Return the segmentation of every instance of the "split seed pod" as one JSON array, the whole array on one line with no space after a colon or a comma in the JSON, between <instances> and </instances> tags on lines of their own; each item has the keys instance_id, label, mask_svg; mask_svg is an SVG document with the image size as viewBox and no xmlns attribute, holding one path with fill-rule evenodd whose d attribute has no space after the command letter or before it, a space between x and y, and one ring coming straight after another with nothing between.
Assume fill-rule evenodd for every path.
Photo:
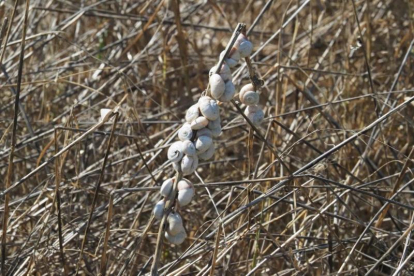
<instances>
[{"instance_id":1,"label":"split seed pod","mask_svg":"<svg viewBox=\"0 0 414 276\"><path fill-rule=\"evenodd\" d=\"M244 113L250 120L254 125L260 125L264 118L264 113L262 109L257 106L247 106L247 107Z\"/></svg>"},{"instance_id":2,"label":"split seed pod","mask_svg":"<svg viewBox=\"0 0 414 276\"><path fill-rule=\"evenodd\" d=\"M209 120L215 120L219 117L220 113L219 107L217 104L216 100L214 100L211 98L207 96L204 96L200 98L198 102L199 108L203 116Z\"/></svg>"},{"instance_id":3,"label":"split seed pod","mask_svg":"<svg viewBox=\"0 0 414 276\"><path fill-rule=\"evenodd\" d=\"M207 160L211 159L214 155L215 151L215 146L213 142L208 149L208 150L198 155L199 159L203 160Z\"/></svg>"},{"instance_id":4,"label":"split seed pod","mask_svg":"<svg viewBox=\"0 0 414 276\"><path fill-rule=\"evenodd\" d=\"M225 83L222 77L218 74L212 74L209 79L209 83L211 88L211 94L213 98L218 99L224 94L225 88Z\"/></svg>"},{"instance_id":5,"label":"split seed pod","mask_svg":"<svg viewBox=\"0 0 414 276\"><path fill-rule=\"evenodd\" d=\"M196 150L195 146L192 141L188 140L186 140L182 142L183 144L183 152L185 155L192 156L196 155Z\"/></svg>"},{"instance_id":6,"label":"split seed pod","mask_svg":"<svg viewBox=\"0 0 414 276\"><path fill-rule=\"evenodd\" d=\"M213 122L217 121L216 120L214 121L210 121L208 125L208 126L209 128L201 128L203 129L198 130L196 134L196 138L200 137L201 136L207 136L211 138L213 137L211 130L209 129L210 128L210 123Z\"/></svg>"},{"instance_id":7,"label":"split seed pod","mask_svg":"<svg viewBox=\"0 0 414 276\"><path fill-rule=\"evenodd\" d=\"M199 136L195 142L195 146L197 151L197 155L204 152L208 150L208 149L213 142L212 138L211 138L207 136Z\"/></svg>"},{"instance_id":8,"label":"split seed pod","mask_svg":"<svg viewBox=\"0 0 414 276\"><path fill-rule=\"evenodd\" d=\"M191 124L190 123L186 123L179 129L178 134L178 136L181 141L190 140L192 138L193 134L193 132L191 128Z\"/></svg>"},{"instance_id":9,"label":"split seed pod","mask_svg":"<svg viewBox=\"0 0 414 276\"><path fill-rule=\"evenodd\" d=\"M183 156L183 145L181 141L177 141L172 144L168 150L167 156L168 154L168 159L172 161L172 162L176 162L180 160Z\"/></svg>"},{"instance_id":10,"label":"split seed pod","mask_svg":"<svg viewBox=\"0 0 414 276\"><path fill-rule=\"evenodd\" d=\"M186 121L189 123L193 122L198 116L199 118L199 109L198 104L193 104L187 111L185 117Z\"/></svg>"},{"instance_id":11,"label":"split seed pod","mask_svg":"<svg viewBox=\"0 0 414 276\"><path fill-rule=\"evenodd\" d=\"M184 206L190 203L194 195L194 188L191 182L186 179L181 179L183 180L179 181L177 189L178 189L178 194L177 199L180 205L180 206Z\"/></svg>"},{"instance_id":12,"label":"split seed pod","mask_svg":"<svg viewBox=\"0 0 414 276\"><path fill-rule=\"evenodd\" d=\"M162 218L164 212L164 208L165 204L164 200L162 200L158 202L154 207L153 211L154 217L158 220L162 219Z\"/></svg>"},{"instance_id":13,"label":"split seed pod","mask_svg":"<svg viewBox=\"0 0 414 276\"><path fill-rule=\"evenodd\" d=\"M183 174L184 175L188 175L194 173L197 168L198 164L198 157L196 156L190 156L186 155L182 158L181 165L181 170Z\"/></svg>"},{"instance_id":14,"label":"split seed pod","mask_svg":"<svg viewBox=\"0 0 414 276\"><path fill-rule=\"evenodd\" d=\"M177 213L170 213L168 216L167 220L168 222L168 228L167 230L170 235L174 236L181 232L185 231L183 226L183 222L181 216Z\"/></svg>"},{"instance_id":15,"label":"split seed pod","mask_svg":"<svg viewBox=\"0 0 414 276\"><path fill-rule=\"evenodd\" d=\"M218 71L218 73L224 81L230 80L232 77L231 71L229 66L225 63L223 63L219 73ZM210 69L209 75L213 75L216 70L217 66L217 64Z\"/></svg>"},{"instance_id":16,"label":"split seed pod","mask_svg":"<svg viewBox=\"0 0 414 276\"><path fill-rule=\"evenodd\" d=\"M198 117L191 123L191 128L194 130L198 130L203 128L207 126L209 122L208 119L202 116Z\"/></svg>"},{"instance_id":17,"label":"split seed pod","mask_svg":"<svg viewBox=\"0 0 414 276\"><path fill-rule=\"evenodd\" d=\"M225 58L225 61L230 68L235 67L238 63L240 58L240 54L238 50L237 49L233 47L231 51L230 52L229 56ZM220 54L220 59L222 58L225 53L225 51L222 51Z\"/></svg>"},{"instance_id":18,"label":"split seed pod","mask_svg":"<svg viewBox=\"0 0 414 276\"><path fill-rule=\"evenodd\" d=\"M168 197L172 190L173 185L174 181L174 178L170 178L166 180L165 180L162 185L160 189L161 196Z\"/></svg>"},{"instance_id":19,"label":"split seed pod","mask_svg":"<svg viewBox=\"0 0 414 276\"><path fill-rule=\"evenodd\" d=\"M242 94L241 93L239 97L241 102L245 104L250 106L255 105L257 105L259 102L260 97L259 94L254 91L246 91L246 92Z\"/></svg>"},{"instance_id":20,"label":"split seed pod","mask_svg":"<svg viewBox=\"0 0 414 276\"><path fill-rule=\"evenodd\" d=\"M183 231L174 236L171 235L167 232L165 232L165 236L168 241L173 244L178 245L182 243L183 243L187 236L186 232L184 231Z\"/></svg>"},{"instance_id":21,"label":"split seed pod","mask_svg":"<svg viewBox=\"0 0 414 276\"><path fill-rule=\"evenodd\" d=\"M235 87L231 80L230 80L225 83L225 89L224 93L219 99L219 101L224 102L228 102L232 100L235 94Z\"/></svg>"}]
</instances>

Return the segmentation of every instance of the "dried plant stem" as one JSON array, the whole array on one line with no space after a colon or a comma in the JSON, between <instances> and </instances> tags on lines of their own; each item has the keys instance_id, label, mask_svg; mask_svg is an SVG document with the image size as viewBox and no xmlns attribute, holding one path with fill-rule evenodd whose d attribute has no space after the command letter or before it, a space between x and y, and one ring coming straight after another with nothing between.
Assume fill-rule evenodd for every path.
<instances>
[{"instance_id":1,"label":"dried plant stem","mask_svg":"<svg viewBox=\"0 0 414 276\"><path fill-rule=\"evenodd\" d=\"M91 210L89 215L87 224L85 229L80 252L77 265L76 274L78 274L83 255L84 248L87 240L88 233L92 220L95 207L98 197L101 183L102 183L104 175L105 169L109 154L113 139L117 121L118 121L119 113L117 112L113 114L115 116L112 127L111 133L109 138L107 147L103 162L102 164L101 171L98 181L95 187L94 195L92 203Z\"/></svg>"},{"instance_id":2,"label":"dried plant stem","mask_svg":"<svg viewBox=\"0 0 414 276\"><path fill-rule=\"evenodd\" d=\"M178 183L182 178L182 176L183 176L181 172L177 172L175 177L172 191L171 191L169 196L166 201L165 204L163 215L159 228L157 240L156 247L154 255L154 259L151 268L151 275L154 276L158 276L158 270L162 249L164 234L167 224L167 218L173 207L177 193L177 189Z\"/></svg>"},{"instance_id":3,"label":"dried plant stem","mask_svg":"<svg viewBox=\"0 0 414 276\"><path fill-rule=\"evenodd\" d=\"M25 14L24 17L22 39L20 51L19 64L17 85L15 98L14 111L12 134L11 143L11 148L8 160L8 168L6 178L6 182L5 189L8 189L10 187L13 173L14 165L14 154L16 143L18 111L19 111L20 95L23 70L24 57L25 43L29 6L30 0L26 0ZM4 200L4 208L3 219L2 236L1 243L2 241L1 250L2 254L1 261L1 270L3 275L6 275L6 269L5 264L7 256L6 243L7 245L7 234L9 210L9 199L10 195L6 193ZM10 26L13 24L11 19ZM5 42L7 44L7 36ZM0 66L1 62L2 58L0 58ZM16 6L18 1L16 0ZM5 52L4 50L2 56Z\"/></svg>"}]
</instances>

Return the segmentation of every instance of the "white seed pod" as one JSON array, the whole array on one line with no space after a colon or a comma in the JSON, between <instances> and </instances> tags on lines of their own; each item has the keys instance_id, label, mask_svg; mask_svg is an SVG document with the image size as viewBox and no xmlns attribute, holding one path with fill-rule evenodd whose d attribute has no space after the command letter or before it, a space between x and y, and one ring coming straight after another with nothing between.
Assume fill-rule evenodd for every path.
<instances>
[{"instance_id":1,"label":"white seed pod","mask_svg":"<svg viewBox=\"0 0 414 276\"><path fill-rule=\"evenodd\" d=\"M170 213L168 216L167 220L168 222L168 226L167 230L170 235L174 236L181 232L185 231L183 226L183 222L181 216L177 213Z\"/></svg>"},{"instance_id":2,"label":"white seed pod","mask_svg":"<svg viewBox=\"0 0 414 276\"><path fill-rule=\"evenodd\" d=\"M247 37L243 34L239 34L238 38L237 38L233 47L236 47L234 48L239 49L241 43L245 42L246 40L247 42Z\"/></svg>"},{"instance_id":3,"label":"white seed pod","mask_svg":"<svg viewBox=\"0 0 414 276\"><path fill-rule=\"evenodd\" d=\"M196 155L196 150L195 146L193 142L189 140L185 140L184 142L183 140L183 152L185 155L192 156Z\"/></svg>"},{"instance_id":4,"label":"white seed pod","mask_svg":"<svg viewBox=\"0 0 414 276\"><path fill-rule=\"evenodd\" d=\"M188 175L194 173L197 168L198 164L198 157L196 156L190 156L186 155L182 158L181 165L181 170L183 174L184 175Z\"/></svg>"},{"instance_id":5,"label":"white seed pod","mask_svg":"<svg viewBox=\"0 0 414 276\"><path fill-rule=\"evenodd\" d=\"M191 124L189 123L184 123L182 127L180 128L178 132L178 136L181 141L190 140L192 138L193 134L193 130L191 128Z\"/></svg>"},{"instance_id":6,"label":"white seed pod","mask_svg":"<svg viewBox=\"0 0 414 276\"><path fill-rule=\"evenodd\" d=\"M208 150L208 149L211 145L213 142L212 138L211 138L207 136L199 136L195 142L195 146L197 151L197 155L204 152Z\"/></svg>"},{"instance_id":7,"label":"white seed pod","mask_svg":"<svg viewBox=\"0 0 414 276\"><path fill-rule=\"evenodd\" d=\"M160 189L161 196L168 197L171 192L173 186L174 180L174 178L170 178L166 180L165 180L162 185Z\"/></svg>"},{"instance_id":8,"label":"white seed pod","mask_svg":"<svg viewBox=\"0 0 414 276\"><path fill-rule=\"evenodd\" d=\"M230 80L232 77L231 70L229 66L225 63L223 63L221 69L218 73L224 81ZM210 69L209 76L213 75L216 70L217 66L217 64Z\"/></svg>"},{"instance_id":9,"label":"white seed pod","mask_svg":"<svg viewBox=\"0 0 414 276\"><path fill-rule=\"evenodd\" d=\"M253 91L255 92L254 88L252 83L249 83L245 85L240 89L239 96L240 99L243 95L245 93L249 91Z\"/></svg>"},{"instance_id":10,"label":"white seed pod","mask_svg":"<svg viewBox=\"0 0 414 276\"><path fill-rule=\"evenodd\" d=\"M202 116L198 117L191 123L191 128L194 130L198 130L203 128L207 126L209 122L208 119Z\"/></svg>"},{"instance_id":11,"label":"white seed pod","mask_svg":"<svg viewBox=\"0 0 414 276\"><path fill-rule=\"evenodd\" d=\"M211 94L213 98L217 99L221 97L224 93L225 89L225 83L222 77L218 74L212 74L209 79L209 83L211 88Z\"/></svg>"},{"instance_id":12,"label":"white seed pod","mask_svg":"<svg viewBox=\"0 0 414 276\"><path fill-rule=\"evenodd\" d=\"M213 99L207 96L203 96L198 100L199 108L203 116L209 120L215 120L219 117L220 113L220 110L218 105L217 104L216 100Z\"/></svg>"},{"instance_id":13,"label":"white seed pod","mask_svg":"<svg viewBox=\"0 0 414 276\"><path fill-rule=\"evenodd\" d=\"M215 120L209 121L208 128L217 128L221 126L221 121L220 117Z\"/></svg>"},{"instance_id":14,"label":"white seed pod","mask_svg":"<svg viewBox=\"0 0 414 276\"><path fill-rule=\"evenodd\" d=\"M182 178L177 184L177 189L178 191L186 189L193 188L193 184L188 179L184 178Z\"/></svg>"},{"instance_id":15,"label":"white seed pod","mask_svg":"<svg viewBox=\"0 0 414 276\"><path fill-rule=\"evenodd\" d=\"M188 205L191 201L194 195L194 189L185 189L178 192L178 194L177 199L180 206L184 206Z\"/></svg>"},{"instance_id":16,"label":"white seed pod","mask_svg":"<svg viewBox=\"0 0 414 276\"><path fill-rule=\"evenodd\" d=\"M186 232L185 231L181 232L174 236L170 235L166 230L165 235L165 237L169 242L173 244L178 245L182 243L183 243L187 236Z\"/></svg>"},{"instance_id":17,"label":"white seed pod","mask_svg":"<svg viewBox=\"0 0 414 276\"><path fill-rule=\"evenodd\" d=\"M240 99L241 102L249 106L257 105L259 102L260 97L259 94L254 91L247 91L244 93L239 95Z\"/></svg>"},{"instance_id":18,"label":"white seed pod","mask_svg":"<svg viewBox=\"0 0 414 276\"><path fill-rule=\"evenodd\" d=\"M201 136L207 136L211 138L213 137L212 134L211 130L208 128L205 128L198 130L196 134L196 138L200 137ZM211 122L216 122L214 121L210 121L208 125L209 127Z\"/></svg>"},{"instance_id":19,"label":"white seed pod","mask_svg":"<svg viewBox=\"0 0 414 276\"><path fill-rule=\"evenodd\" d=\"M180 161L183 156L183 145L181 141L176 141L178 142L175 142L169 147L167 155L168 155L168 159L172 161L172 162L176 162Z\"/></svg>"},{"instance_id":20,"label":"white seed pod","mask_svg":"<svg viewBox=\"0 0 414 276\"><path fill-rule=\"evenodd\" d=\"M212 133L213 138L217 138L218 137L222 134L222 130L221 126L219 127L210 129Z\"/></svg>"},{"instance_id":21,"label":"white seed pod","mask_svg":"<svg viewBox=\"0 0 414 276\"><path fill-rule=\"evenodd\" d=\"M254 125L260 125L264 118L264 113L262 109L257 106L247 106L246 111L245 109L244 113Z\"/></svg>"},{"instance_id":22,"label":"white seed pod","mask_svg":"<svg viewBox=\"0 0 414 276\"><path fill-rule=\"evenodd\" d=\"M199 159L204 160L208 160L214 156L215 151L215 147L214 143L212 143L208 150L198 155Z\"/></svg>"},{"instance_id":23,"label":"white seed pod","mask_svg":"<svg viewBox=\"0 0 414 276\"><path fill-rule=\"evenodd\" d=\"M164 208L165 204L164 200L162 200L158 202L154 207L153 211L154 217L158 220L162 219L162 218L164 212Z\"/></svg>"},{"instance_id":24,"label":"white seed pod","mask_svg":"<svg viewBox=\"0 0 414 276\"><path fill-rule=\"evenodd\" d=\"M231 68L235 67L238 63L240 58L240 54L238 50L237 49L233 47L231 51L230 50L230 55L227 57L225 59L226 64ZM220 54L220 59L224 56L225 52L226 51L222 51Z\"/></svg>"},{"instance_id":25,"label":"white seed pod","mask_svg":"<svg viewBox=\"0 0 414 276\"><path fill-rule=\"evenodd\" d=\"M177 184L178 194L177 199L180 205L180 206L184 206L190 203L194 195L194 188L192 184L189 180L185 179L183 179Z\"/></svg>"},{"instance_id":26,"label":"white seed pod","mask_svg":"<svg viewBox=\"0 0 414 276\"><path fill-rule=\"evenodd\" d=\"M249 41L248 40L241 42L241 43L238 48L240 55L241 58L249 57L252 52L253 48L253 44Z\"/></svg>"},{"instance_id":27,"label":"white seed pod","mask_svg":"<svg viewBox=\"0 0 414 276\"><path fill-rule=\"evenodd\" d=\"M233 83L230 80L226 82L225 86L225 90L224 94L220 97L219 101L224 102L228 102L232 100L235 94L235 87Z\"/></svg>"},{"instance_id":28,"label":"white seed pod","mask_svg":"<svg viewBox=\"0 0 414 276\"><path fill-rule=\"evenodd\" d=\"M197 103L193 105L187 110L185 117L186 121L189 123L193 122L198 116L199 118L199 107Z\"/></svg>"}]
</instances>

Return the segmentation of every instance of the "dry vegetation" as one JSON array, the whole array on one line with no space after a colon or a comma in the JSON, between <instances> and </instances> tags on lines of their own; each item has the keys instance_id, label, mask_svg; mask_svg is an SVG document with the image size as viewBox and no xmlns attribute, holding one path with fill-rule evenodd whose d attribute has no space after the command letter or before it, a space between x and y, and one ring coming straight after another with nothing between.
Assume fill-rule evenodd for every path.
<instances>
[{"instance_id":1,"label":"dry vegetation","mask_svg":"<svg viewBox=\"0 0 414 276\"><path fill-rule=\"evenodd\" d=\"M411 0L372 0L180 1L30 1L26 19L26 1L0 1L1 35L0 110L0 211L2 215L2 270L4 275L58 275L78 273L88 275L142 275L150 273L160 223L152 219L151 210L160 197L157 189L164 179L175 174L167 159L165 150L174 139L186 111L207 87L209 69L218 62L219 54L226 46L237 23L242 22L251 28L249 38L254 43L253 68L264 83L260 100L266 115L259 133L254 132L231 103L220 106L224 132L216 142L217 149L213 161L201 163L197 175L189 177L197 185L195 201L181 210L189 238L178 247L164 242L158 267L162 275L331 275L339 273L347 275L412 275L414 248L411 232L414 220L412 157L413 139L413 33L414 5ZM232 76L237 89L250 80L246 64L242 62ZM114 112L100 122L101 108L111 108ZM21 96L15 106L15 94Z\"/></svg>"}]
</instances>

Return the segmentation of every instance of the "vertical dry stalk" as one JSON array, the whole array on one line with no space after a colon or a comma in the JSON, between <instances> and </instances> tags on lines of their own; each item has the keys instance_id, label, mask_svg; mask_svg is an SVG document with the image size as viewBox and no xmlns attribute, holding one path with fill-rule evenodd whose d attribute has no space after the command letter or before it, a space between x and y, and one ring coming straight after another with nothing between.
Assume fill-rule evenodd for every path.
<instances>
[{"instance_id":1,"label":"vertical dry stalk","mask_svg":"<svg viewBox=\"0 0 414 276\"><path fill-rule=\"evenodd\" d=\"M11 148L8 160L8 167L6 179L6 184L5 189L10 188L13 173L14 165L13 161L16 142L17 123L19 106L22 77L23 70L24 56L25 43L27 23L29 8L30 0L26 0L25 14L24 17L22 39L19 59L19 63L17 84L14 107L13 127L12 131ZM5 264L7 256L6 244L7 242L7 230L9 210L9 199L10 195L6 193L4 203L3 223L2 232L2 244L1 249L2 253L1 266L2 275L6 275L6 269ZM7 43L7 39L6 37L5 43ZM11 26L12 19L9 25ZM3 56L5 51L3 51L2 58ZM18 1L16 0L16 6ZM1 65L1 58L0 63Z\"/></svg>"},{"instance_id":2,"label":"vertical dry stalk","mask_svg":"<svg viewBox=\"0 0 414 276\"><path fill-rule=\"evenodd\" d=\"M80 252L77 265L76 274L77 275L79 271L80 264L82 260L84 248L87 240L87 235L89 230L93 215L96 203L98 198L100 186L103 180L104 174L105 169L109 154L113 139L115 130L119 115L119 112L115 112L117 113L111 115L115 115L115 117L112 126L111 132L108 143L101 169L101 172L97 183L95 189L91 209L88 220L85 230Z\"/></svg>"}]
</instances>

